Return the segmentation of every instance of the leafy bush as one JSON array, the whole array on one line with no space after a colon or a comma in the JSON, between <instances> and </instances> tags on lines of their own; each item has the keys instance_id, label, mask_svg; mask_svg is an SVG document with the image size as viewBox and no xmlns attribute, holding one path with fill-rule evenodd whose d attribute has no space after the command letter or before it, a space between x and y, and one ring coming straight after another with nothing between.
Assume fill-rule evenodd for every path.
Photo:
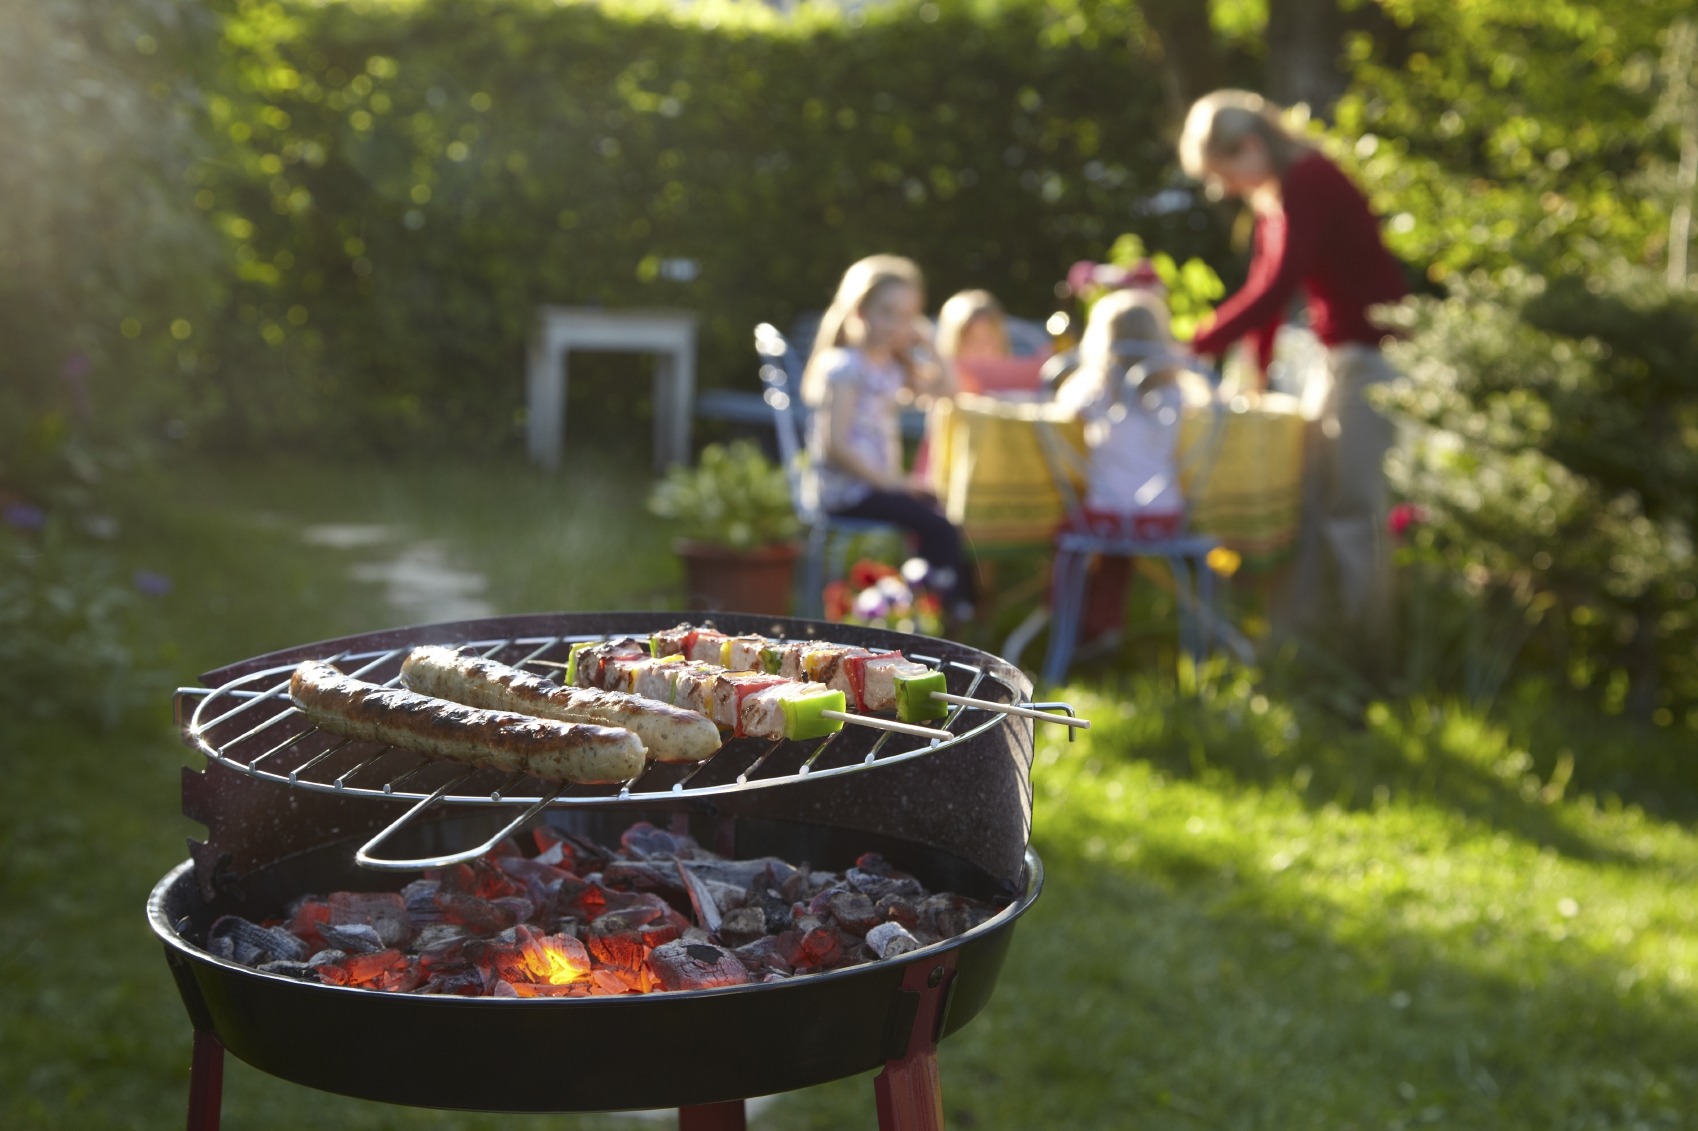
<instances>
[{"instance_id":1,"label":"leafy bush","mask_svg":"<svg viewBox=\"0 0 1698 1131\"><path fill-rule=\"evenodd\" d=\"M38 498L91 475L201 399L193 387L213 311L220 300L217 239L191 202L185 171L204 151L192 110L197 94L185 78L199 49L212 47L211 22L197 4L154 0L36 0L7 6L0 20L0 102L6 106L7 159L0 166L0 352L0 483Z\"/></svg>"},{"instance_id":2,"label":"leafy bush","mask_svg":"<svg viewBox=\"0 0 1698 1131\"><path fill-rule=\"evenodd\" d=\"M1529 612L1546 596L1562 614L1535 637L1533 654L1576 686L1594 688L1609 706L1672 721L1677 707L1698 704L1693 537L1698 518L1698 381L1690 362L1698 353L1698 293L1671 290L1646 273L1623 270L1607 277L1552 282L1513 273L1500 282L1467 280L1448 301L1423 300L1403 317L1411 338L1393 351L1410 382L1388 391L1388 404L1419 428L1410 458L1392 465L1397 486L1427 512L1422 541L1475 589L1491 585L1519 591Z\"/></svg>"},{"instance_id":3,"label":"leafy bush","mask_svg":"<svg viewBox=\"0 0 1698 1131\"><path fill-rule=\"evenodd\" d=\"M193 109L199 97L187 77L216 41L212 19L199 3L170 0L33 0L5 6L0 18L0 103L6 107L6 158L0 169L0 400L0 715L73 715L110 725L152 691L135 649L137 594L109 540L87 534L111 523L99 512L105 483L144 456L165 425L209 406L200 379L204 345L222 297L219 240L194 205L185 172L206 150Z\"/></svg>"},{"instance_id":4,"label":"leafy bush","mask_svg":"<svg viewBox=\"0 0 1698 1131\"><path fill-rule=\"evenodd\" d=\"M678 523L683 538L744 550L790 541L799 533L800 523L795 515L785 472L767 459L757 445L749 441L738 441L729 445L711 444L704 449L695 468L674 467L654 489L648 506L652 513Z\"/></svg>"},{"instance_id":5,"label":"leafy bush","mask_svg":"<svg viewBox=\"0 0 1698 1131\"><path fill-rule=\"evenodd\" d=\"M749 331L825 305L844 266L874 250L911 254L927 270L934 300L966 285L990 286L1018 313L1049 310L1059 269L1129 227L1176 254L1196 254L1215 239L1202 212L1146 210L1141 204L1171 176L1171 150L1159 126L1165 99L1133 11L1103 6L1090 17L1032 0L989 3L900 1L861 12L811 10L783 19L756 5L553 4L532 0L429 0L401 5L230 0L220 68L208 74L208 124L223 158L198 167L197 197L226 236L237 279L229 337L218 350L230 438L399 447L436 439L486 447L509 442L523 413L523 351L538 303L689 307L702 312L702 383L754 386ZM602 414L628 413L642 401L623 380L573 385ZM697 263L693 280L663 268L675 258Z\"/></svg>"},{"instance_id":6,"label":"leafy bush","mask_svg":"<svg viewBox=\"0 0 1698 1131\"><path fill-rule=\"evenodd\" d=\"M135 584L120 575L112 556L76 533L64 518L43 519L38 530L23 532L0 524L0 712L10 716L45 717L59 715L112 726L154 692L135 648L138 602ZM147 575L137 579L144 587L161 583Z\"/></svg>"}]
</instances>

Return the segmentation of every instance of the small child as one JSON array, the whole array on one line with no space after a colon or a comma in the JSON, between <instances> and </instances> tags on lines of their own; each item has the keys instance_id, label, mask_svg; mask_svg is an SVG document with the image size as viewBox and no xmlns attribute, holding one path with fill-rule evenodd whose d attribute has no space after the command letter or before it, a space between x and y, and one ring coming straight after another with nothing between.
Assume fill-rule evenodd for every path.
<instances>
[{"instance_id":1,"label":"small child","mask_svg":"<svg viewBox=\"0 0 1698 1131\"><path fill-rule=\"evenodd\" d=\"M826 311L802 380L802 398L812 411L808 443L818 507L832 516L890 523L912 532L952 615L963 619L970 615L975 596L972 572L966 563L959 532L941 512L934 497L903 474L899 416L902 401L913 394L937 391L938 376L917 360L924 295L922 274L910 259L881 254L857 262L845 273L831 307Z\"/></svg>"},{"instance_id":2,"label":"small child","mask_svg":"<svg viewBox=\"0 0 1698 1131\"><path fill-rule=\"evenodd\" d=\"M1175 535L1183 524L1184 505L1177 460L1181 413L1191 395L1183 369L1156 369L1133 386L1128 371L1142 360L1174 353L1166 305L1156 292L1142 288L1113 291L1094 304L1080 346L1081 365L1056 394L1057 405L1084 419L1089 462L1083 521L1092 533L1151 540ZM1125 592L1133 563L1126 557L1110 557L1100 561L1088 584L1081 634L1082 645L1114 638L1123 625Z\"/></svg>"},{"instance_id":3,"label":"small child","mask_svg":"<svg viewBox=\"0 0 1698 1131\"><path fill-rule=\"evenodd\" d=\"M936 337L936 347L951 392L962 389L959 367L962 362L970 364L977 361L1006 359L1011 352L1003 308L990 292L983 290L960 291L946 301L939 312Z\"/></svg>"},{"instance_id":4,"label":"small child","mask_svg":"<svg viewBox=\"0 0 1698 1131\"><path fill-rule=\"evenodd\" d=\"M1004 309L990 291L969 289L952 296L940 310L936 339L948 391L987 394L1036 394L1041 386L1040 374L1048 353L1026 357L1014 357Z\"/></svg>"}]
</instances>

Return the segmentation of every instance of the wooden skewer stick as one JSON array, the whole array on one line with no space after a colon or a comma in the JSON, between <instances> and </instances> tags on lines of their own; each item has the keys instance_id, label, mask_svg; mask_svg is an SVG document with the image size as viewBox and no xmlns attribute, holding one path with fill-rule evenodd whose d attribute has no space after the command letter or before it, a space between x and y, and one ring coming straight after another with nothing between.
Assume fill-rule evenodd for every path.
<instances>
[{"instance_id":1,"label":"wooden skewer stick","mask_svg":"<svg viewBox=\"0 0 1698 1131\"><path fill-rule=\"evenodd\" d=\"M832 710L823 710L819 713L822 718L840 721L849 724L871 727L937 740L946 740L956 738L955 734L950 731L877 717Z\"/></svg>"},{"instance_id":2,"label":"wooden skewer stick","mask_svg":"<svg viewBox=\"0 0 1698 1131\"><path fill-rule=\"evenodd\" d=\"M1001 703L942 692L933 692L930 697L949 703L1009 714L1044 722L1055 723L1083 729L1090 729L1091 724L1089 720L1061 714L1056 714L1011 704Z\"/></svg>"},{"instance_id":3,"label":"wooden skewer stick","mask_svg":"<svg viewBox=\"0 0 1698 1131\"><path fill-rule=\"evenodd\" d=\"M570 667L569 663L537 659L529 659L522 662L519 666L529 666L533 665L554 668L563 670Z\"/></svg>"}]
</instances>

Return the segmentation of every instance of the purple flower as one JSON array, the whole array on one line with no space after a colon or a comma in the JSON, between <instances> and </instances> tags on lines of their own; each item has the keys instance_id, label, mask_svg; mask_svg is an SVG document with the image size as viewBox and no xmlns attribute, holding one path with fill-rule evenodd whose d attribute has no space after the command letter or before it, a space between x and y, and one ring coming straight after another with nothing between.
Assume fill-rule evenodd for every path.
<instances>
[{"instance_id":1,"label":"purple flower","mask_svg":"<svg viewBox=\"0 0 1698 1131\"><path fill-rule=\"evenodd\" d=\"M87 375L93 366L86 354L79 352L71 355L64 361L61 372L62 377L68 381L74 381Z\"/></svg>"},{"instance_id":2,"label":"purple flower","mask_svg":"<svg viewBox=\"0 0 1698 1131\"><path fill-rule=\"evenodd\" d=\"M149 597L159 597L170 593L173 588L172 580L164 574L147 570L136 570L132 576L132 582L137 591Z\"/></svg>"},{"instance_id":3,"label":"purple flower","mask_svg":"<svg viewBox=\"0 0 1698 1131\"><path fill-rule=\"evenodd\" d=\"M856 616L865 620L876 620L890 613L891 604L886 595L879 588L875 587L864 590L855 597L853 609Z\"/></svg>"},{"instance_id":4,"label":"purple flower","mask_svg":"<svg viewBox=\"0 0 1698 1131\"><path fill-rule=\"evenodd\" d=\"M17 502L6 505L0 515L6 524L22 530L40 530L46 523L46 513L42 508L30 503Z\"/></svg>"}]
</instances>

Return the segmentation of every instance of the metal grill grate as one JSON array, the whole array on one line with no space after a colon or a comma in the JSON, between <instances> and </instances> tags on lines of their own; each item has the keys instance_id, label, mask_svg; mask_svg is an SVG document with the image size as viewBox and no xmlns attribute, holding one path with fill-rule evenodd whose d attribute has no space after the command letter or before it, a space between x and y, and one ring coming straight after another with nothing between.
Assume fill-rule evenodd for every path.
<instances>
[{"instance_id":1,"label":"metal grill grate","mask_svg":"<svg viewBox=\"0 0 1698 1131\"><path fill-rule=\"evenodd\" d=\"M819 741L731 738L708 760L691 764L650 763L639 775L617 785L567 785L435 759L403 749L336 736L313 727L289 700L288 687L294 664L249 673L214 689L183 688L178 695L197 702L184 730L187 741L212 761L252 777L306 790L414 802L414 807L366 846L359 858L371 867L429 867L474 857L489 846L426 861L391 861L370 856L374 848L430 805L521 805L527 808L507 828L516 828L544 807L619 804L708 796L854 773L931 754L1004 722L1003 713L955 704L937 726L954 737L928 740L851 725ZM606 635L564 635L458 641L448 645L517 667L565 660L573 643L609 639ZM908 658L944 672L951 694L1021 704L1019 689L976 666L908 652ZM352 677L386 686L398 686L407 647L331 654L322 658ZM1073 712L1064 704L1029 704L1025 706Z\"/></svg>"}]
</instances>

